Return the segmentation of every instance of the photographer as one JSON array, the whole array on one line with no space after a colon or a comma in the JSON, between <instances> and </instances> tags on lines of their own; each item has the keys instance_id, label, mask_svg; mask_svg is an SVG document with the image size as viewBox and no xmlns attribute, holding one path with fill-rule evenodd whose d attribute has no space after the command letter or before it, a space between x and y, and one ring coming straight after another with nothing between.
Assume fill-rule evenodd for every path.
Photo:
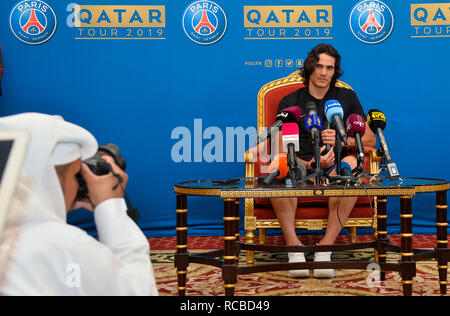
<instances>
[{"instance_id":1,"label":"photographer","mask_svg":"<svg viewBox=\"0 0 450 316\"><path fill-rule=\"evenodd\" d=\"M9 212L4 232L0 240L0 294L7 295L158 295L149 254L149 243L138 227L126 214L127 207L123 197L128 178L111 157L103 156L103 160L111 165L112 172L98 177L81 161L94 155L98 147L95 138L85 129L65 121L58 117L34 113L28 113L0 118L0 129L24 129L30 131L31 139L14 197ZM66 213L81 206L93 212L99 236L98 241L79 229L66 223ZM81 201L76 199L79 188L79 181L77 176L80 172L88 188L89 198Z\"/></svg>"}]
</instances>

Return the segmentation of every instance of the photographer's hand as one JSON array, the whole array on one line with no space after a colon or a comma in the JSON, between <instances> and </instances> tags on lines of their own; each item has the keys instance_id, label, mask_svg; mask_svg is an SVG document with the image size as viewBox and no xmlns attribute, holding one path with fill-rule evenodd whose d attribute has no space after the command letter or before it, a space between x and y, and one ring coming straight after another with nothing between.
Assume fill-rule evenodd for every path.
<instances>
[{"instance_id":1,"label":"photographer's hand","mask_svg":"<svg viewBox=\"0 0 450 316\"><path fill-rule=\"evenodd\" d=\"M120 184L118 178L111 171L108 175L98 176L93 173L86 164L83 163L81 169L81 173L87 185L89 193L90 201L94 208L101 203L109 199L116 198L123 198L124 192L128 179L128 175L115 164L113 158L105 155L101 158L111 165L113 172L118 175L122 178L122 182Z\"/></svg>"}]
</instances>

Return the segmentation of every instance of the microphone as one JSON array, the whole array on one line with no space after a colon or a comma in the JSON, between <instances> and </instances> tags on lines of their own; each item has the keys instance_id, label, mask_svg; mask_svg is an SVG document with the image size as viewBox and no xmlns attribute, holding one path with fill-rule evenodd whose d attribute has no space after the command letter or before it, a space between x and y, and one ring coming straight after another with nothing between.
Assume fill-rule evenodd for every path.
<instances>
[{"instance_id":1,"label":"microphone","mask_svg":"<svg viewBox=\"0 0 450 316\"><path fill-rule=\"evenodd\" d=\"M331 145L330 144L326 144L326 146L325 150L321 152L322 157L323 156L327 154L331 148ZM326 129L330 129L330 123L327 119L326 121L325 119L323 129L326 130Z\"/></svg>"},{"instance_id":2,"label":"microphone","mask_svg":"<svg viewBox=\"0 0 450 316\"><path fill-rule=\"evenodd\" d=\"M295 168L296 162L295 157L296 159L295 152L300 151L299 134L299 129L297 123L285 123L282 127L282 137L283 151L287 153L287 163L292 169Z\"/></svg>"},{"instance_id":3,"label":"microphone","mask_svg":"<svg viewBox=\"0 0 450 316\"><path fill-rule=\"evenodd\" d=\"M276 179L282 179L288 175L289 169L287 162L287 156L280 156L279 158L271 163L268 168L269 174L263 182L263 185L268 185L272 183ZM307 176L307 172L306 165L300 160L296 157L296 166L294 170L297 179L303 179Z\"/></svg>"},{"instance_id":4,"label":"microphone","mask_svg":"<svg viewBox=\"0 0 450 316\"><path fill-rule=\"evenodd\" d=\"M366 126L364 118L358 114L350 114L346 122L346 131L349 137L355 138L358 162L364 167L364 147L361 139L365 132L365 126Z\"/></svg>"},{"instance_id":5,"label":"microphone","mask_svg":"<svg viewBox=\"0 0 450 316\"><path fill-rule=\"evenodd\" d=\"M373 109L368 112L367 119L368 124L371 130L378 135L381 151L385 158L387 162L387 169L390 180L395 180L399 178L399 173L398 169L396 165L392 160L390 155L388 146L385 138L383 132L386 126L386 120L385 116L380 110Z\"/></svg>"},{"instance_id":6,"label":"microphone","mask_svg":"<svg viewBox=\"0 0 450 316\"><path fill-rule=\"evenodd\" d=\"M265 130L258 138L257 140L257 144L261 143L261 142L266 140L266 139L272 135L270 135L272 128L277 128L281 127L284 123L297 123L301 116L301 111L300 107L296 106L292 106L287 108L283 110L276 116L276 120L274 124L270 127Z\"/></svg>"},{"instance_id":7,"label":"microphone","mask_svg":"<svg viewBox=\"0 0 450 316\"><path fill-rule=\"evenodd\" d=\"M325 114L327 119L330 123L334 123L335 126L345 145L348 145L347 135L345 129L343 121L343 109L339 101L335 100L328 100L325 104Z\"/></svg>"},{"instance_id":8,"label":"microphone","mask_svg":"<svg viewBox=\"0 0 450 316\"><path fill-rule=\"evenodd\" d=\"M304 118L305 128L306 130L311 133L312 139L315 144L319 144L320 140L320 133L323 128L322 122L321 118L317 115L317 109L316 105L313 101L309 101L308 103L307 101L306 107L308 111L308 116Z\"/></svg>"},{"instance_id":9,"label":"microphone","mask_svg":"<svg viewBox=\"0 0 450 316\"><path fill-rule=\"evenodd\" d=\"M268 185L272 183L275 179L280 179L286 177L287 173L288 173L287 158L286 156L281 156L276 160L275 160L268 166L269 174L265 180L263 181L263 185Z\"/></svg>"}]
</instances>

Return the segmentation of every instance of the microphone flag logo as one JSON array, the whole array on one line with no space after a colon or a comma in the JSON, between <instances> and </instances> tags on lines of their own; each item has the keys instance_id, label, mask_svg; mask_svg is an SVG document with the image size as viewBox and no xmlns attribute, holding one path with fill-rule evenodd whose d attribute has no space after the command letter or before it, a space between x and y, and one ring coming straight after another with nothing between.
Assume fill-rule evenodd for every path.
<instances>
[{"instance_id":1,"label":"microphone flag logo","mask_svg":"<svg viewBox=\"0 0 450 316\"><path fill-rule=\"evenodd\" d=\"M14 35L21 41L27 44L34 45L41 44L47 41L52 37L56 30L57 24L57 18L52 8L48 4L43 1L37 0L29 1L31 0L25 0L15 5L10 14L10 27Z\"/></svg>"},{"instance_id":2,"label":"microphone flag logo","mask_svg":"<svg viewBox=\"0 0 450 316\"><path fill-rule=\"evenodd\" d=\"M305 128L308 132L309 131L313 128L318 128L319 130L323 130L323 127L322 122L319 116L315 114L307 116L304 120L305 124Z\"/></svg>"},{"instance_id":3,"label":"microphone flag logo","mask_svg":"<svg viewBox=\"0 0 450 316\"><path fill-rule=\"evenodd\" d=\"M375 44L384 41L392 32L394 24L394 17L390 8L383 2L375 0L368 1L362 1L356 4L351 11L349 20L351 31L358 40L368 44Z\"/></svg>"},{"instance_id":4,"label":"microphone flag logo","mask_svg":"<svg viewBox=\"0 0 450 316\"><path fill-rule=\"evenodd\" d=\"M223 9L215 2L207 0L200 0L188 5L183 15L183 28L187 36L195 43L203 45L207 45L215 43L221 39L225 33L227 28L227 18Z\"/></svg>"}]
</instances>

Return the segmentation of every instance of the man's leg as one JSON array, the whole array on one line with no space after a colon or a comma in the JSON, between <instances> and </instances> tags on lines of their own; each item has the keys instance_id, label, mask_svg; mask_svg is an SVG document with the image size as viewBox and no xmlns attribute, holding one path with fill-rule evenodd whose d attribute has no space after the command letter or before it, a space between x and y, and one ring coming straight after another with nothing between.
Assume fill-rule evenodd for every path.
<instances>
[{"instance_id":1,"label":"man's leg","mask_svg":"<svg viewBox=\"0 0 450 316\"><path fill-rule=\"evenodd\" d=\"M334 197L329 199L329 208L328 223L325 235L319 244L322 245L330 245L334 244L338 236L342 229L342 227L353 209L357 201L358 197L348 197L346 198Z\"/></svg>"},{"instance_id":2,"label":"man's leg","mask_svg":"<svg viewBox=\"0 0 450 316\"><path fill-rule=\"evenodd\" d=\"M348 197L344 198L340 197L331 197L329 200L329 208L328 223L325 235L319 244L322 245L330 245L334 244L345 222L352 211L358 199L357 197ZM353 170L357 166L357 162L356 157L352 156L347 156L342 160L348 163ZM335 170L331 173L335 174Z\"/></svg>"},{"instance_id":3,"label":"man's leg","mask_svg":"<svg viewBox=\"0 0 450 316\"><path fill-rule=\"evenodd\" d=\"M283 232L286 244L293 246L302 245L296 234L295 229L295 216L298 202L297 198L272 198L271 202ZM309 277L309 269L305 269L301 270L289 270L286 276L295 278L300 277L300 278ZM304 253L288 253L289 261L291 263L305 262L306 261Z\"/></svg>"},{"instance_id":4,"label":"man's leg","mask_svg":"<svg viewBox=\"0 0 450 316\"><path fill-rule=\"evenodd\" d=\"M295 217L297 206L297 198L272 198L270 200L274 209L275 213L277 217L284 235L285 241L287 245L302 245L296 234L295 229Z\"/></svg>"},{"instance_id":5,"label":"man's leg","mask_svg":"<svg viewBox=\"0 0 450 316\"><path fill-rule=\"evenodd\" d=\"M338 197L331 197L329 200L329 211L327 229L324 237L319 243L319 245L330 245L334 244L344 224L354 207L357 201L358 197L348 197L344 198ZM317 278L333 278L335 275L333 269L315 269L313 275ZM331 261L331 256L332 252L316 252L314 260L317 262L326 261ZM348 156L343 159L343 161L348 162L352 169L356 167L357 163L356 157L352 156ZM334 170L332 174L336 174Z\"/></svg>"}]
</instances>

